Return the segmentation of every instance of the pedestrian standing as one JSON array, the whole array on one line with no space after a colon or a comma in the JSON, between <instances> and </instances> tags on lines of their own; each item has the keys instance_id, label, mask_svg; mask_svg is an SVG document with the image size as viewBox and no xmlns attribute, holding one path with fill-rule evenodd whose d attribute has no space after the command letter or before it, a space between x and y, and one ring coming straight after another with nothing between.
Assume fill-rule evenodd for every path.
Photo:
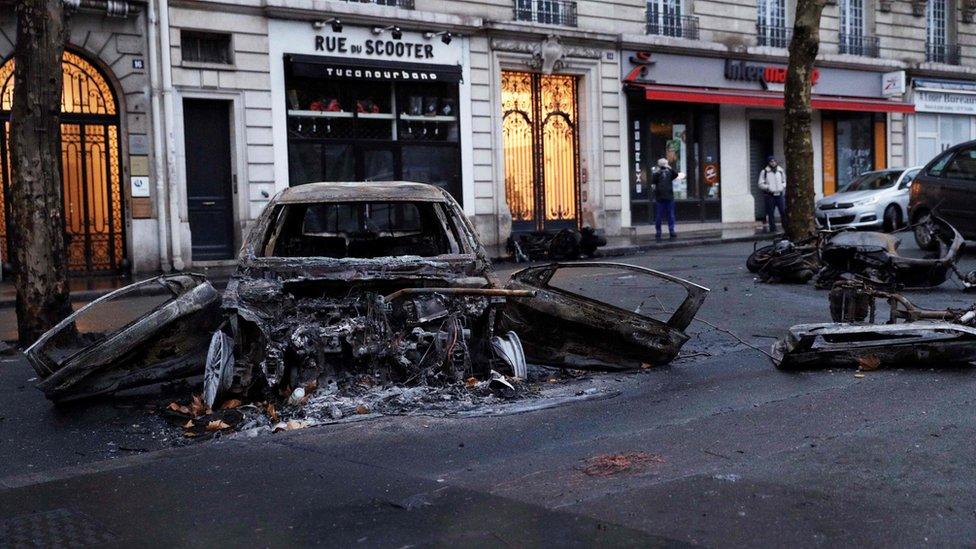
<instances>
[{"instance_id":1,"label":"pedestrian standing","mask_svg":"<svg viewBox=\"0 0 976 549\"><path fill-rule=\"evenodd\" d=\"M676 239L675 224L675 210L673 182L680 178L680 174L671 167L666 158L662 158L657 161L657 166L652 176L652 182L655 200L655 220L656 238L659 242L662 237L662 219L666 217L668 225L670 239Z\"/></svg>"},{"instance_id":2,"label":"pedestrian standing","mask_svg":"<svg viewBox=\"0 0 976 549\"><path fill-rule=\"evenodd\" d=\"M786 207L785 203L786 181L785 171L771 155L767 160L767 164L760 173L758 185L764 195L765 209L768 222L768 228L770 232L776 232L775 210L778 210L784 227L786 222Z\"/></svg>"}]
</instances>

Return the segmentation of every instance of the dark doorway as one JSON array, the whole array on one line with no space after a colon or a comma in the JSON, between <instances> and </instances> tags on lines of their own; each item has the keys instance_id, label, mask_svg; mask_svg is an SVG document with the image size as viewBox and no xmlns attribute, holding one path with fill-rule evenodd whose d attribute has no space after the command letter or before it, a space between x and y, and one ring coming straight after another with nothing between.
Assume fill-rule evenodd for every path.
<instances>
[{"instance_id":1,"label":"dark doorway","mask_svg":"<svg viewBox=\"0 0 976 549\"><path fill-rule=\"evenodd\" d=\"M764 197L758 186L758 180L760 172L765 166L767 158L774 154L774 126L772 120L749 120L749 170L750 186L755 204L755 220L761 220L765 219L765 210Z\"/></svg>"},{"instance_id":2,"label":"dark doorway","mask_svg":"<svg viewBox=\"0 0 976 549\"><path fill-rule=\"evenodd\" d=\"M233 205L232 201L233 185L231 154L230 113L230 101L215 100L185 99L183 105L188 215L191 233L193 260L212 260L231 259L234 254Z\"/></svg>"}]
</instances>

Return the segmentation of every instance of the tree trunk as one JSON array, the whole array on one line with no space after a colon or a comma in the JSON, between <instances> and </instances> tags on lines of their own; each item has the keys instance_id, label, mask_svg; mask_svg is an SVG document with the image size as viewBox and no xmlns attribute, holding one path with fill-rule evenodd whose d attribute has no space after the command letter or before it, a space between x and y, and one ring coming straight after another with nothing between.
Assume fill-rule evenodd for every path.
<instances>
[{"instance_id":1,"label":"tree trunk","mask_svg":"<svg viewBox=\"0 0 976 549\"><path fill-rule=\"evenodd\" d=\"M786 202L787 218L785 226L787 236L794 241L812 234L815 230L814 209L815 205L814 174L814 154L811 129L812 115L811 94L814 65L819 48L820 19L826 0L798 0L793 36L789 46L789 57L785 90L784 146L787 180Z\"/></svg>"},{"instance_id":2,"label":"tree trunk","mask_svg":"<svg viewBox=\"0 0 976 549\"><path fill-rule=\"evenodd\" d=\"M63 0L20 0L17 4L18 27L15 54L15 83L10 121L11 170L9 244L15 267L16 302L19 342L28 345L71 312L67 276L62 199L60 114L62 89L62 55L67 34Z\"/></svg>"}]
</instances>

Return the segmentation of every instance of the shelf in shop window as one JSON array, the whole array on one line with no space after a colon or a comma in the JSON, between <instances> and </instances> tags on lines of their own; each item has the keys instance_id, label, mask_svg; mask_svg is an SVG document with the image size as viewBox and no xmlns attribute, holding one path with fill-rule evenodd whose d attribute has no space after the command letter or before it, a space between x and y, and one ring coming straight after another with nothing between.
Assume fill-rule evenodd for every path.
<instances>
[{"instance_id":1,"label":"shelf in shop window","mask_svg":"<svg viewBox=\"0 0 976 549\"><path fill-rule=\"evenodd\" d=\"M429 122L457 122L457 117L453 116L435 115L437 116L417 115L401 114L400 119L404 121Z\"/></svg>"},{"instance_id":2,"label":"shelf in shop window","mask_svg":"<svg viewBox=\"0 0 976 549\"><path fill-rule=\"evenodd\" d=\"M356 113L357 118L366 119L392 120L396 117L393 113Z\"/></svg>"},{"instance_id":3,"label":"shelf in shop window","mask_svg":"<svg viewBox=\"0 0 976 549\"><path fill-rule=\"evenodd\" d=\"M288 115L296 117L317 118L354 118L355 113L351 112L335 111L323 111L301 110L288 110Z\"/></svg>"}]
</instances>

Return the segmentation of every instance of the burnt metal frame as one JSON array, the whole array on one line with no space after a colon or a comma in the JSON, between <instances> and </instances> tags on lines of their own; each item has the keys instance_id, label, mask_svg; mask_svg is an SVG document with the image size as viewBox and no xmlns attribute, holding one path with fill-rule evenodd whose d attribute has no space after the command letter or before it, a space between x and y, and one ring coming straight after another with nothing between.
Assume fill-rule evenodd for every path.
<instances>
[{"instance_id":1,"label":"burnt metal frame","mask_svg":"<svg viewBox=\"0 0 976 549\"><path fill-rule=\"evenodd\" d=\"M68 272L73 275L113 274L122 270L125 252L127 247L125 226L125 195L123 185L122 129L118 97L106 73L95 63L86 56L69 49L66 50L86 61L106 83L116 108L116 114L94 114L60 113L60 125L77 125L79 129L79 136L82 176L87 184L87 159L85 155L85 127L90 126L101 126L105 139L105 176L107 204L106 218L109 229L107 242L109 262L113 267L108 270L92 270L93 257L90 224L88 217L88 200L87 185L83 189L83 202L85 210L85 229L84 233L85 245L85 270ZM10 170L8 159L8 150L7 133L4 129L4 124L10 121L10 111L0 111L0 173L2 178L3 207L5 208L6 234L10 235L10 196L9 192ZM112 196L111 157L109 130L110 126L115 126L117 133L116 150L119 174L119 202L121 226L116 228L114 221L115 214ZM117 234L121 237L121 246L123 257L116 257L114 239ZM65 251L67 255L69 237L67 226L67 219L62 211L65 240ZM65 201L63 181L63 167L59 166L62 176L62 209ZM12 261L12 258L2 258L3 262ZM13 58L9 58L2 61L1 66ZM62 161L59 155L58 163Z\"/></svg>"},{"instance_id":2,"label":"burnt metal frame","mask_svg":"<svg viewBox=\"0 0 976 549\"><path fill-rule=\"evenodd\" d=\"M546 230L547 226L552 229L567 228L567 220L547 222L546 217L544 150L544 129L548 120L554 116L562 116L572 131L574 160L573 173L574 180L573 184L574 206L572 228L578 229L582 226L580 212L581 206L580 157L578 115L578 98L579 81L578 77L573 77L572 91L573 101L572 106L573 112L568 114L561 111L550 112L544 119L539 120L543 111L541 86L543 74L538 73L524 73L530 75L531 107L533 112L529 113L516 109L503 112L502 117L503 122L510 114L522 116L531 127L533 157L532 192L534 205L535 219L531 221L513 221L512 232L525 232L524 227L520 230L519 225L530 223L534 224L534 230L541 231Z\"/></svg>"}]
</instances>

